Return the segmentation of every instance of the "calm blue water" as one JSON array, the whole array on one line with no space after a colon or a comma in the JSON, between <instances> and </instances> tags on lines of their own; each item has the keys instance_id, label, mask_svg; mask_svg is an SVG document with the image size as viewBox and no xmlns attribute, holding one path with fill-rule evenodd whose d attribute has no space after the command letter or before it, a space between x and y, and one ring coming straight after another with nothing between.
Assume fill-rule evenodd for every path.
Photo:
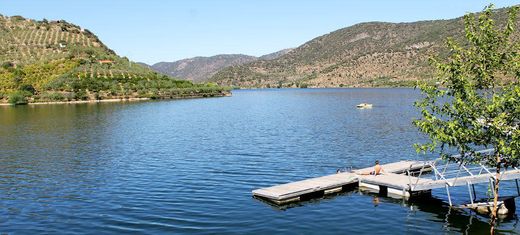
<instances>
[{"instance_id":1,"label":"calm blue water","mask_svg":"<svg viewBox=\"0 0 520 235\"><path fill-rule=\"evenodd\" d=\"M290 234L393 233L426 234L449 233L488 233L488 218L466 211L448 210L444 191L434 191L434 200L426 203L409 203L354 191L319 200L314 200L281 208L273 207L251 197L252 189L334 173L338 167L352 166L356 168L370 166L377 158L384 163L404 159L425 159L416 153L411 144L424 140L410 122L418 114L412 104L420 95L412 89L288 89L284 90L235 90L232 97L219 98L146 102L63 105L38 105L0 108L0 233L17 234L50 233L68 234L141 233L151 234L170 233L215 234ZM517 216L501 221L500 230L515 233L519 232ZM460 201L469 200L464 187L453 192L453 197ZM356 110L355 105L362 102L374 103L372 110ZM503 194L512 194L517 191L510 185L505 185Z\"/></svg>"}]
</instances>

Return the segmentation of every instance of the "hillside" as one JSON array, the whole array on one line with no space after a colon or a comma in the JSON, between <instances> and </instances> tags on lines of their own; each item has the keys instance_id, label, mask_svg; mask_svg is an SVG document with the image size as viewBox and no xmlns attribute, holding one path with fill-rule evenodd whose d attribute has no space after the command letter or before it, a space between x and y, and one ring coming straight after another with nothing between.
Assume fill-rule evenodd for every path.
<instances>
[{"instance_id":1,"label":"hillside","mask_svg":"<svg viewBox=\"0 0 520 235\"><path fill-rule=\"evenodd\" d=\"M433 77L433 71L428 62L429 56L446 53L445 43L446 37L461 38L463 34L463 22L462 18L448 20L439 20L408 23L391 23L377 22L363 23L341 29L316 38L306 43L286 54L276 59L268 61L257 61L238 66L234 66L223 69L213 76L210 81L232 86L247 87L361 87L388 86L411 86L418 80L427 80ZM506 15L506 9L498 9L496 14L500 18Z\"/></svg>"},{"instance_id":2,"label":"hillside","mask_svg":"<svg viewBox=\"0 0 520 235\"><path fill-rule=\"evenodd\" d=\"M160 62L151 66L151 68L161 73L197 82L207 80L219 70L228 66L239 65L256 60L257 57L239 54L224 54L208 57L197 57L175 61L176 62Z\"/></svg>"},{"instance_id":3,"label":"hillside","mask_svg":"<svg viewBox=\"0 0 520 235\"><path fill-rule=\"evenodd\" d=\"M295 48L287 48L289 49L285 49L268 54L258 57L259 60L272 60L282 56L292 51Z\"/></svg>"},{"instance_id":4,"label":"hillside","mask_svg":"<svg viewBox=\"0 0 520 235\"><path fill-rule=\"evenodd\" d=\"M260 60L270 60L275 59L287 53L293 49L286 49L259 57L240 54L224 54L207 57L197 57L171 62L159 62L149 67L160 73L197 82L207 81L220 70L230 66L241 65L250 62Z\"/></svg>"},{"instance_id":5,"label":"hillside","mask_svg":"<svg viewBox=\"0 0 520 235\"><path fill-rule=\"evenodd\" d=\"M6 102L9 98L21 103L27 102L62 101L121 98L156 98L223 95L228 90L214 85L197 84L187 81L176 80L118 56L101 42L94 34L87 30L65 21L37 21L17 16L0 16L0 102Z\"/></svg>"}]
</instances>

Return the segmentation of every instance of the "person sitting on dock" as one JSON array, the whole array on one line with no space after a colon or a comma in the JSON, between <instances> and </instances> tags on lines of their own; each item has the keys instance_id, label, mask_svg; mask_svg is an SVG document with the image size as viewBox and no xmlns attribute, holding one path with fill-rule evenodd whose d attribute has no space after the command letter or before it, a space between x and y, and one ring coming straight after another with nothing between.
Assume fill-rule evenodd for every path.
<instances>
[{"instance_id":1,"label":"person sitting on dock","mask_svg":"<svg viewBox=\"0 0 520 235\"><path fill-rule=\"evenodd\" d=\"M380 164L378 160L375 161L374 171L372 171L368 173L363 173L360 175L381 175L384 171Z\"/></svg>"}]
</instances>

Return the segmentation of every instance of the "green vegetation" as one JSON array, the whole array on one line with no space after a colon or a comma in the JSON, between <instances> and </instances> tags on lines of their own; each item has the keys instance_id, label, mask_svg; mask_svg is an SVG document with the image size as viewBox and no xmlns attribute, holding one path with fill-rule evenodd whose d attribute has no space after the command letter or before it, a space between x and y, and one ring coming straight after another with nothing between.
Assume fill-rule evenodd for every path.
<instances>
[{"instance_id":1,"label":"green vegetation","mask_svg":"<svg viewBox=\"0 0 520 235\"><path fill-rule=\"evenodd\" d=\"M27 100L26 97L28 94L28 93L21 91L15 91L10 94L8 98L9 103L15 105L23 104L27 104Z\"/></svg>"},{"instance_id":2,"label":"green vegetation","mask_svg":"<svg viewBox=\"0 0 520 235\"><path fill-rule=\"evenodd\" d=\"M364 81L359 84L366 87L414 87L417 85L417 81L413 80L399 80L398 78L394 78L383 76L381 76L376 78L363 80ZM341 88L341 83L340 86Z\"/></svg>"},{"instance_id":3,"label":"green vegetation","mask_svg":"<svg viewBox=\"0 0 520 235\"><path fill-rule=\"evenodd\" d=\"M409 81L430 80L435 76L435 72L429 64L428 59L433 54L437 54L443 57L449 56L450 51L443 47L445 38L450 37L455 41L460 41L464 38L462 17L448 20L423 21L408 23L395 23L375 22L363 23L337 30L309 41L287 54L269 61L256 61L246 64L228 67L219 71L211 79L219 84L246 87L266 87L268 83L272 87L281 81L284 87L290 87L291 83L303 82L312 87L340 87L341 83L345 87L376 87L415 86L415 82ZM498 9L495 18L497 23L502 24L507 20L505 16L507 9Z\"/></svg>"},{"instance_id":4,"label":"green vegetation","mask_svg":"<svg viewBox=\"0 0 520 235\"><path fill-rule=\"evenodd\" d=\"M217 96L226 94L230 89L212 84L195 84L189 81L175 80L167 76L159 74L145 67L118 56L89 31L64 21L37 21L26 19L20 16L6 17L1 16L0 24L0 101L18 104L26 102L67 101L118 98L164 98L210 96Z\"/></svg>"},{"instance_id":5,"label":"green vegetation","mask_svg":"<svg viewBox=\"0 0 520 235\"><path fill-rule=\"evenodd\" d=\"M422 117L413 123L430 138L430 142L416 145L417 151L424 151L439 152L445 159L468 162L484 162L489 165L496 167L496 176L494 182L494 206L491 221L491 234L493 234L497 215L497 202L499 194L500 174L501 169L520 166L520 65L520 45L513 34L516 28L518 6L511 8L508 20L503 24L496 24L492 17L492 6L489 6L483 13L478 16L471 14L465 16L465 42L458 43L451 39L448 40L448 47L451 52L447 60L433 60L439 72L439 85L445 88L429 84L422 84L420 88L425 98L415 104L421 111ZM448 149L456 150L461 154L461 158L453 159L444 152ZM491 155L483 155L475 152L480 149L490 147L496 151ZM511 81L505 85L500 82L504 80Z\"/></svg>"}]
</instances>

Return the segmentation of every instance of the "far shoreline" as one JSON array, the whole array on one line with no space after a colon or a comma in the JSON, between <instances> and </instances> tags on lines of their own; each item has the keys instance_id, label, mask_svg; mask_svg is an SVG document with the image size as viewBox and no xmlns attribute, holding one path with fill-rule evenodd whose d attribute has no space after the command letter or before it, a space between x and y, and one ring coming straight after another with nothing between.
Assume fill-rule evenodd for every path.
<instances>
[{"instance_id":1,"label":"far shoreline","mask_svg":"<svg viewBox=\"0 0 520 235\"><path fill-rule=\"evenodd\" d=\"M153 99L145 97L141 98L137 97L131 98L122 98L100 99L83 100L61 101L57 101L35 102L31 102L23 104L12 104L7 102L5 103L0 103L0 106L10 106L31 105L35 105L58 104L90 104L103 103L126 102L133 102L153 100L172 100L191 99L206 98L210 98L227 97L232 96L232 92L227 92L217 95L206 96L202 95L185 96L173 97L162 97Z\"/></svg>"},{"instance_id":2,"label":"far shoreline","mask_svg":"<svg viewBox=\"0 0 520 235\"><path fill-rule=\"evenodd\" d=\"M308 87L304 88L294 87L286 87L276 88L270 87L272 88L262 87L240 87L234 88L231 90L259 90L266 89L264 90L291 89L417 89L417 87L409 86L401 86L399 87Z\"/></svg>"}]
</instances>

